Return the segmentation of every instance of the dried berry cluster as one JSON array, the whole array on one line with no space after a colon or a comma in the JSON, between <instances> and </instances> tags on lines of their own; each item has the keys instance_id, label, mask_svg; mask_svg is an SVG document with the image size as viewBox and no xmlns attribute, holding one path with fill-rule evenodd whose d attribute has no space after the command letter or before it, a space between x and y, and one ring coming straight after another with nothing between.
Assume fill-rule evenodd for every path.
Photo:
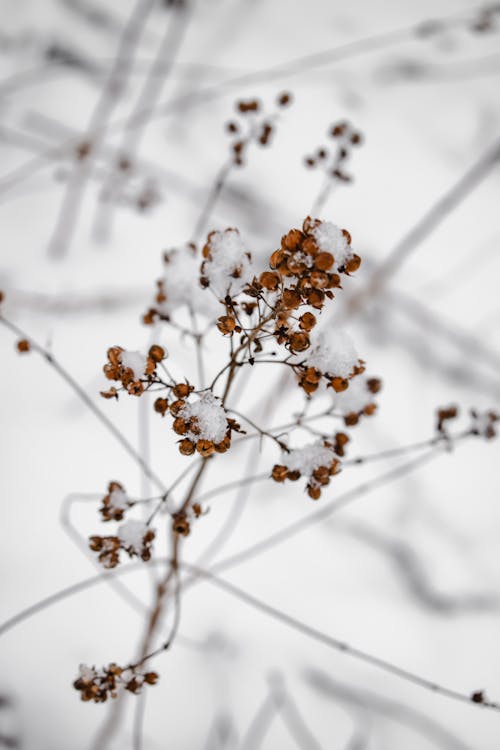
<instances>
[{"instance_id":1,"label":"dried berry cluster","mask_svg":"<svg viewBox=\"0 0 500 750\"><path fill-rule=\"evenodd\" d=\"M276 464L273 468L271 476L277 482L282 482L286 480L295 481L305 474L309 478L306 487L309 497L316 501L321 495L321 488L328 485L331 477L340 472L342 464L336 455L344 455L344 448L349 439L344 433L338 433L335 444L325 441L321 444L314 444L290 452L284 464Z\"/></svg>"},{"instance_id":2,"label":"dried berry cluster","mask_svg":"<svg viewBox=\"0 0 500 750\"><path fill-rule=\"evenodd\" d=\"M500 415L491 410L480 412L474 409L470 409L470 415L472 420L471 429L472 434L474 434L483 437L488 440L493 439L497 434L495 427L496 423L500 420Z\"/></svg>"},{"instance_id":3,"label":"dried berry cluster","mask_svg":"<svg viewBox=\"0 0 500 750\"><path fill-rule=\"evenodd\" d=\"M228 418L220 400L215 397L209 392L205 392L197 402L191 403L180 397L170 405L169 410L174 417L173 426L174 431L183 438L179 442L179 450L182 455L192 455L197 451L201 456L206 458L214 453L224 453L230 448L232 431L242 432L240 426L234 419Z\"/></svg>"},{"instance_id":4,"label":"dried berry cluster","mask_svg":"<svg viewBox=\"0 0 500 750\"><path fill-rule=\"evenodd\" d=\"M108 486L108 492L104 497L102 501L102 505L99 510L103 521L121 521L127 509L133 506L133 502L130 501L122 485L116 481L111 481Z\"/></svg>"},{"instance_id":5,"label":"dried berry cluster","mask_svg":"<svg viewBox=\"0 0 500 750\"><path fill-rule=\"evenodd\" d=\"M229 293L231 289L231 280L239 280L248 268L252 259L251 254L244 248L239 231L234 228L228 228L223 232L213 231L208 234L207 241L202 249L203 260L200 271L200 283L203 288L215 287L215 291L226 291L225 286L227 285Z\"/></svg>"},{"instance_id":6,"label":"dried berry cluster","mask_svg":"<svg viewBox=\"0 0 500 750\"><path fill-rule=\"evenodd\" d=\"M249 144L253 142L261 146L268 146L274 130L274 122L276 118L276 113L266 115L262 110L262 103L257 99L253 98L237 101L235 107L240 118L229 121L226 125L226 130L231 137L231 155L232 163L237 166L243 166L245 162L245 155ZM276 103L279 108L287 107L292 101L291 93L284 92L276 98Z\"/></svg>"},{"instance_id":7,"label":"dried berry cluster","mask_svg":"<svg viewBox=\"0 0 500 750\"><path fill-rule=\"evenodd\" d=\"M148 561L151 557L152 544L155 537L155 531L139 521L129 521L118 528L118 534L106 536L94 535L89 538L89 548L98 554L98 560L105 568L110 569L116 567L120 561L120 550L124 550L131 558L138 556L144 561Z\"/></svg>"},{"instance_id":8,"label":"dried berry cluster","mask_svg":"<svg viewBox=\"0 0 500 750\"><path fill-rule=\"evenodd\" d=\"M363 142L363 135L358 131L347 121L341 121L331 125L328 134L336 142L336 148L332 151L324 146L319 147L314 154L306 157L305 162L306 166L310 168L320 167L328 177L344 182L352 182L352 176L346 172L345 166L351 155L352 148L360 146Z\"/></svg>"},{"instance_id":9,"label":"dried berry cluster","mask_svg":"<svg viewBox=\"0 0 500 750\"><path fill-rule=\"evenodd\" d=\"M129 352L118 346L109 348L107 354L108 361L103 367L103 372L109 380L121 382L122 388L132 395L140 396L148 385L156 381L156 367L166 356L165 350L160 345L152 345L149 350L148 355L144 356L137 352ZM100 392L104 398L118 398L118 391L114 386L107 391Z\"/></svg>"},{"instance_id":10,"label":"dried berry cluster","mask_svg":"<svg viewBox=\"0 0 500 750\"><path fill-rule=\"evenodd\" d=\"M172 529L174 533L183 536L189 536L191 529L191 520L199 518L204 515L209 511L203 509L199 503L194 503L186 510L182 510L172 515Z\"/></svg>"},{"instance_id":11,"label":"dried berry cluster","mask_svg":"<svg viewBox=\"0 0 500 750\"><path fill-rule=\"evenodd\" d=\"M110 663L107 667L98 670L94 667L89 667L85 665L80 665L78 678L73 682L74 688L80 692L81 700L86 702L91 701L98 703L105 702L109 697L116 698L120 687L135 694L139 694L144 684L153 685L158 682L158 674L152 671L143 673L136 667L121 667L114 663Z\"/></svg>"},{"instance_id":12,"label":"dried berry cluster","mask_svg":"<svg viewBox=\"0 0 500 750\"><path fill-rule=\"evenodd\" d=\"M326 300L335 297L332 289L341 288L341 274L348 275L359 269L361 258L350 249L351 239L350 234L330 223L306 217L302 230L292 229L282 238L281 245L270 257L270 271L262 272L253 290L261 288L276 294L274 306L276 311L274 335L279 344L283 345L293 354L303 353L311 347L310 333L317 323L316 316L309 309L297 316L296 311L308 306L321 311ZM298 364L299 385L309 394L315 393L323 376L337 392L348 388L348 380L364 371L363 361L358 360L346 377L334 372L323 371L317 367Z\"/></svg>"},{"instance_id":13,"label":"dried berry cluster","mask_svg":"<svg viewBox=\"0 0 500 750\"><path fill-rule=\"evenodd\" d=\"M330 244L331 249L326 249L327 237L323 238L320 229L327 223L308 217L304 220L302 230L292 229L281 239L281 247L270 256L270 266L276 273L266 272L260 276L260 281L265 288L274 291L285 284L281 298L281 306L284 311L297 309L302 303L321 310L326 298L332 299L334 295L331 290L341 286L341 273L348 275L359 269L361 258L350 249L351 237L347 230L341 230L344 240L342 246L337 236ZM333 253L333 241L342 253L342 257L336 259Z\"/></svg>"},{"instance_id":14,"label":"dried berry cluster","mask_svg":"<svg viewBox=\"0 0 500 750\"><path fill-rule=\"evenodd\" d=\"M357 424L362 416L372 416L376 413L377 405L372 399L370 402L365 404L361 409L350 411L343 416L345 425L351 427ZM366 389L370 394L375 395L379 393L382 388L382 382L380 378L371 377L366 379Z\"/></svg>"},{"instance_id":15,"label":"dried berry cluster","mask_svg":"<svg viewBox=\"0 0 500 750\"><path fill-rule=\"evenodd\" d=\"M436 423L436 428L439 433L443 435L447 435L447 422L454 419L458 417L458 408L454 405L450 405L450 406L439 408L436 415L437 420Z\"/></svg>"},{"instance_id":16,"label":"dried berry cluster","mask_svg":"<svg viewBox=\"0 0 500 750\"><path fill-rule=\"evenodd\" d=\"M470 422L468 433L489 440L493 439L497 434L495 425L500 420L500 416L494 410L489 410L482 412L471 408L469 412ZM450 405L450 406L438 408L436 414L436 428L439 434L444 437L449 437L447 430L447 422L456 419L459 415L459 411L457 405Z\"/></svg>"}]
</instances>

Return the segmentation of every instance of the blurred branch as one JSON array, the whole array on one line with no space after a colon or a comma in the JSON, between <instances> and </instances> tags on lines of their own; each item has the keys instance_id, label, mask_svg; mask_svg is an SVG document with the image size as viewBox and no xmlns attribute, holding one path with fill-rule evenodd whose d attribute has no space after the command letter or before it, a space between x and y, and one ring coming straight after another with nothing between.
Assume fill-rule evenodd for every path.
<instances>
[{"instance_id":1,"label":"blurred branch","mask_svg":"<svg viewBox=\"0 0 500 750\"><path fill-rule=\"evenodd\" d=\"M400 240L383 261L377 267L365 289L351 298L349 309L350 314L357 312L366 305L368 300L380 294L400 268L427 237L431 235L444 220L450 215L489 174L500 161L500 139L497 139L459 179L422 217Z\"/></svg>"},{"instance_id":2,"label":"blurred branch","mask_svg":"<svg viewBox=\"0 0 500 750\"><path fill-rule=\"evenodd\" d=\"M67 253L77 221L84 192L95 152L99 150L100 143L103 139L107 129L109 117L122 94L142 31L153 6L153 0L137 0L119 40L117 53L108 78L90 120L86 133L80 139L80 158L75 164L72 175L63 198L55 228L49 244L49 254L58 258Z\"/></svg>"},{"instance_id":3,"label":"blurred branch","mask_svg":"<svg viewBox=\"0 0 500 750\"><path fill-rule=\"evenodd\" d=\"M343 519L338 526L338 530L348 533L355 539L367 545L385 555L410 594L422 605L427 609L445 615L467 614L471 612L494 612L499 609L500 598L494 594L466 593L454 595L442 593L435 589L421 559L405 540L393 538L364 522L352 519L347 521Z\"/></svg>"},{"instance_id":4,"label":"blurred branch","mask_svg":"<svg viewBox=\"0 0 500 750\"><path fill-rule=\"evenodd\" d=\"M411 706L384 698L380 693L369 692L365 689L354 688L339 682L323 671L316 668L307 668L304 672L304 677L310 686L325 697L350 704L365 711L380 715L393 721L413 728L421 735L449 750L472 750L472 748L426 714L421 713Z\"/></svg>"},{"instance_id":5,"label":"blurred branch","mask_svg":"<svg viewBox=\"0 0 500 750\"><path fill-rule=\"evenodd\" d=\"M32 350L38 353L61 378L66 382L79 398L130 456L150 478L162 492L166 491L165 485L152 469L148 466L134 448L120 431L92 400L79 384L59 362L54 355L31 338L19 327L0 315L0 323L13 332L21 339L27 340Z\"/></svg>"}]
</instances>

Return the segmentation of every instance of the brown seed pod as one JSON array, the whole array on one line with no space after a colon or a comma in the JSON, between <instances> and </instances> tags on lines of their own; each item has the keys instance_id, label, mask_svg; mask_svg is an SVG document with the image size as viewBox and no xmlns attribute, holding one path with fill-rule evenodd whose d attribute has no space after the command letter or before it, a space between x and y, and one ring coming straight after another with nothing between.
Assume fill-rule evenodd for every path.
<instances>
[{"instance_id":1,"label":"brown seed pod","mask_svg":"<svg viewBox=\"0 0 500 750\"><path fill-rule=\"evenodd\" d=\"M316 241L314 237L309 236L304 239L301 246L301 250L308 255L314 257L319 253L319 249Z\"/></svg>"},{"instance_id":2,"label":"brown seed pod","mask_svg":"<svg viewBox=\"0 0 500 750\"><path fill-rule=\"evenodd\" d=\"M231 440L229 436L227 434L220 443L215 444L215 451L218 453L225 453L229 449L231 444Z\"/></svg>"},{"instance_id":3,"label":"brown seed pod","mask_svg":"<svg viewBox=\"0 0 500 750\"><path fill-rule=\"evenodd\" d=\"M296 250L300 245L304 237L303 233L297 229L291 229L287 234L282 237L281 244L282 249L292 251Z\"/></svg>"},{"instance_id":4,"label":"brown seed pod","mask_svg":"<svg viewBox=\"0 0 500 750\"><path fill-rule=\"evenodd\" d=\"M174 386L173 391L174 395L179 399L183 399L187 398L194 388L187 383L179 383Z\"/></svg>"},{"instance_id":5,"label":"brown seed pod","mask_svg":"<svg viewBox=\"0 0 500 750\"><path fill-rule=\"evenodd\" d=\"M316 289L326 289L329 283L329 278L327 274L323 271L316 270L311 273L310 278L311 286Z\"/></svg>"},{"instance_id":6,"label":"brown seed pod","mask_svg":"<svg viewBox=\"0 0 500 750\"><path fill-rule=\"evenodd\" d=\"M295 290L289 289L285 289L283 293L282 300L283 306L287 309L296 309L300 306L301 302L301 297L299 293Z\"/></svg>"},{"instance_id":7,"label":"brown seed pod","mask_svg":"<svg viewBox=\"0 0 500 750\"><path fill-rule=\"evenodd\" d=\"M261 273L259 281L262 286L269 291L274 291L278 288L280 281L280 276L276 273L268 271Z\"/></svg>"},{"instance_id":8,"label":"brown seed pod","mask_svg":"<svg viewBox=\"0 0 500 750\"><path fill-rule=\"evenodd\" d=\"M336 376L331 379L329 385L337 392L341 392L347 389L349 384L347 379Z\"/></svg>"},{"instance_id":9,"label":"brown seed pod","mask_svg":"<svg viewBox=\"0 0 500 750\"><path fill-rule=\"evenodd\" d=\"M310 498L314 500L318 500L319 499L321 495L321 491L319 487L308 485L307 487L307 491Z\"/></svg>"},{"instance_id":10,"label":"brown seed pod","mask_svg":"<svg viewBox=\"0 0 500 750\"><path fill-rule=\"evenodd\" d=\"M179 512L173 516L172 524L172 528L175 533L180 535L185 536L189 535L190 531L190 524L188 519L185 513Z\"/></svg>"},{"instance_id":11,"label":"brown seed pod","mask_svg":"<svg viewBox=\"0 0 500 750\"><path fill-rule=\"evenodd\" d=\"M292 101L292 96L290 92L286 91L287 92L283 92L277 97L277 102L280 107L283 107L289 105Z\"/></svg>"},{"instance_id":12,"label":"brown seed pod","mask_svg":"<svg viewBox=\"0 0 500 750\"><path fill-rule=\"evenodd\" d=\"M29 341L26 339L20 339L17 343L17 349L19 353L25 353L29 352L31 347Z\"/></svg>"},{"instance_id":13,"label":"brown seed pod","mask_svg":"<svg viewBox=\"0 0 500 750\"><path fill-rule=\"evenodd\" d=\"M230 334L233 332L236 326L236 322L234 318L230 316L226 315L218 318L217 327L221 333L225 335Z\"/></svg>"},{"instance_id":14,"label":"brown seed pod","mask_svg":"<svg viewBox=\"0 0 500 750\"><path fill-rule=\"evenodd\" d=\"M103 398L108 399L114 398L118 399L118 393L115 387L114 386L112 387L106 391L100 391L100 394Z\"/></svg>"},{"instance_id":15,"label":"brown seed pod","mask_svg":"<svg viewBox=\"0 0 500 750\"><path fill-rule=\"evenodd\" d=\"M164 416L168 408L169 404L167 399L165 398L159 397L155 400L154 405L154 410L158 413L159 413L163 416Z\"/></svg>"},{"instance_id":16,"label":"brown seed pod","mask_svg":"<svg viewBox=\"0 0 500 750\"><path fill-rule=\"evenodd\" d=\"M127 391L130 395L141 396L144 391L144 384L140 381L133 381L127 385Z\"/></svg>"},{"instance_id":17,"label":"brown seed pod","mask_svg":"<svg viewBox=\"0 0 500 750\"><path fill-rule=\"evenodd\" d=\"M160 346L155 344L150 347L148 354L149 357L154 363L158 363L165 359L166 354L164 349Z\"/></svg>"},{"instance_id":18,"label":"brown seed pod","mask_svg":"<svg viewBox=\"0 0 500 750\"><path fill-rule=\"evenodd\" d=\"M182 455L189 456L194 454L195 450L195 446L192 441L188 439L184 439L179 442L179 450Z\"/></svg>"},{"instance_id":19,"label":"brown seed pod","mask_svg":"<svg viewBox=\"0 0 500 750\"><path fill-rule=\"evenodd\" d=\"M174 420L173 425L173 429L177 434L182 435L186 434L187 430L187 425L185 420L180 417L178 417Z\"/></svg>"},{"instance_id":20,"label":"brown seed pod","mask_svg":"<svg viewBox=\"0 0 500 750\"><path fill-rule=\"evenodd\" d=\"M356 254L350 257L344 265L346 273L353 273L358 270L361 264L361 258Z\"/></svg>"},{"instance_id":21,"label":"brown seed pod","mask_svg":"<svg viewBox=\"0 0 500 750\"><path fill-rule=\"evenodd\" d=\"M282 465L277 465L273 466L271 477L277 482L284 482L287 477L287 467Z\"/></svg>"},{"instance_id":22,"label":"brown seed pod","mask_svg":"<svg viewBox=\"0 0 500 750\"><path fill-rule=\"evenodd\" d=\"M341 229L342 233L346 240L348 245L351 245L352 239L351 234L345 229Z\"/></svg>"},{"instance_id":23,"label":"brown seed pod","mask_svg":"<svg viewBox=\"0 0 500 750\"><path fill-rule=\"evenodd\" d=\"M318 389L319 385L318 383L312 383L309 381L305 380L301 380L299 381L299 385L306 393L306 394L310 395L316 391Z\"/></svg>"},{"instance_id":24,"label":"brown seed pod","mask_svg":"<svg viewBox=\"0 0 500 750\"><path fill-rule=\"evenodd\" d=\"M357 425L359 421L359 417L358 413L354 412L352 412L345 415L344 416L344 422L346 426L353 426Z\"/></svg>"},{"instance_id":25,"label":"brown seed pod","mask_svg":"<svg viewBox=\"0 0 500 750\"><path fill-rule=\"evenodd\" d=\"M196 449L202 457L207 457L214 453L215 449L215 445L214 445L213 441L207 440L199 440L196 444Z\"/></svg>"},{"instance_id":26,"label":"brown seed pod","mask_svg":"<svg viewBox=\"0 0 500 750\"><path fill-rule=\"evenodd\" d=\"M314 268L320 271L325 271L329 270L332 266L334 262L334 257L331 253L325 252L320 252L315 256L314 261Z\"/></svg>"},{"instance_id":27,"label":"brown seed pod","mask_svg":"<svg viewBox=\"0 0 500 750\"><path fill-rule=\"evenodd\" d=\"M306 332L310 332L315 325L317 321L315 315L310 312L305 312L299 319L299 326L302 330Z\"/></svg>"},{"instance_id":28,"label":"brown seed pod","mask_svg":"<svg viewBox=\"0 0 500 750\"><path fill-rule=\"evenodd\" d=\"M310 234L315 228L321 224L321 221L318 219L314 219L308 215L304 220L303 225L303 232L306 234Z\"/></svg>"},{"instance_id":29,"label":"brown seed pod","mask_svg":"<svg viewBox=\"0 0 500 750\"><path fill-rule=\"evenodd\" d=\"M374 394L378 393L381 390L382 386L382 381L378 378L371 378L367 380L367 386L369 391Z\"/></svg>"},{"instance_id":30,"label":"brown seed pod","mask_svg":"<svg viewBox=\"0 0 500 750\"><path fill-rule=\"evenodd\" d=\"M313 307L317 309L321 309L324 303L325 295L323 291L319 289L311 289L307 296L309 304Z\"/></svg>"},{"instance_id":31,"label":"brown seed pod","mask_svg":"<svg viewBox=\"0 0 500 750\"><path fill-rule=\"evenodd\" d=\"M291 335L289 341L290 350L294 352L300 352L304 351L309 348L310 344L310 339L306 333L300 333L296 332Z\"/></svg>"},{"instance_id":32,"label":"brown seed pod","mask_svg":"<svg viewBox=\"0 0 500 750\"><path fill-rule=\"evenodd\" d=\"M269 263L271 268L274 269L278 268L286 261L287 257L286 253L282 249L278 249L272 253Z\"/></svg>"},{"instance_id":33,"label":"brown seed pod","mask_svg":"<svg viewBox=\"0 0 500 750\"><path fill-rule=\"evenodd\" d=\"M110 363L115 366L120 367L121 365L121 355L123 351L124 351L122 347L114 346L116 347L110 347L107 352L107 357Z\"/></svg>"}]
</instances>

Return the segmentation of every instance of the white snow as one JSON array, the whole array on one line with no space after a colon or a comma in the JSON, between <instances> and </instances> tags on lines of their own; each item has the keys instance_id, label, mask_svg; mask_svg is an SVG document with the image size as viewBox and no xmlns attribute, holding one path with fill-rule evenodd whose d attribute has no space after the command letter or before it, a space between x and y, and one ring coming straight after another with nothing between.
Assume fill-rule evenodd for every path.
<instances>
[{"instance_id":1,"label":"white snow","mask_svg":"<svg viewBox=\"0 0 500 750\"><path fill-rule=\"evenodd\" d=\"M336 268L343 265L352 254L351 249L340 227L329 221L324 221L313 229L312 233L321 251L330 253L334 256Z\"/></svg>"},{"instance_id":2,"label":"white snow","mask_svg":"<svg viewBox=\"0 0 500 750\"><path fill-rule=\"evenodd\" d=\"M79 677L84 680L88 682L92 682L97 675L95 668L87 666L87 665L83 663L79 665Z\"/></svg>"},{"instance_id":3,"label":"white snow","mask_svg":"<svg viewBox=\"0 0 500 750\"><path fill-rule=\"evenodd\" d=\"M283 463L289 470L300 471L301 475L310 476L314 470L322 466L329 467L333 460L337 458L332 448L325 447L321 441L313 443L306 445L301 448L293 450L283 458Z\"/></svg>"},{"instance_id":4,"label":"white snow","mask_svg":"<svg viewBox=\"0 0 500 750\"><path fill-rule=\"evenodd\" d=\"M199 253L194 252L190 246L186 244L179 247L170 249L167 253L168 260L165 264L165 271L163 279L163 287L167 300L157 306L160 312L168 315L185 306L190 307L196 312L211 317L220 314L219 305L200 285L200 266L202 261Z\"/></svg>"},{"instance_id":5,"label":"white snow","mask_svg":"<svg viewBox=\"0 0 500 750\"><path fill-rule=\"evenodd\" d=\"M109 495L109 509L124 510L128 507L129 503L129 498L124 490L116 487L111 492Z\"/></svg>"},{"instance_id":6,"label":"white snow","mask_svg":"<svg viewBox=\"0 0 500 750\"><path fill-rule=\"evenodd\" d=\"M146 523L136 520L131 519L122 524L118 528L118 536L124 547L132 549L136 554L140 555L144 546L144 536L148 533L149 529Z\"/></svg>"},{"instance_id":7,"label":"white snow","mask_svg":"<svg viewBox=\"0 0 500 750\"><path fill-rule=\"evenodd\" d=\"M359 412L367 405L373 403L375 399L375 395L370 392L367 385L368 376L362 374L355 377L351 380L347 389L341 392L337 393L332 389L333 401L334 407L340 414L345 415Z\"/></svg>"},{"instance_id":8,"label":"white snow","mask_svg":"<svg viewBox=\"0 0 500 750\"><path fill-rule=\"evenodd\" d=\"M324 373L343 378L347 378L351 373L354 367L358 362L358 355L351 338L346 332L340 329L336 330L332 328L324 328L317 334L313 338L311 347L307 355L306 361L308 366L314 367Z\"/></svg>"},{"instance_id":9,"label":"white snow","mask_svg":"<svg viewBox=\"0 0 500 750\"><path fill-rule=\"evenodd\" d=\"M192 403L188 403L178 414L186 421L195 416L198 422L199 432L196 434L188 432L186 436L194 441L201 439L213 441L215 443L219 443L224 439L227 428L227 422L226 413L218 398L208 391L197 401Z\"/></svg>"},{"instance_id":10,"label":"white snow","mask_svg":"<svg viewBox=\"0 0 500 750\"><path fill-rule=\"evenodd\" d=\"M139 380L145 376L145 371L147 364L147 356L138 351L126 351L126 350L121 353L120 358L121 364L126 368L132 370L136 379Z\"/></svg>"},{"instance_id":11,"label":"white snow","mask_svg":"<svg viewBox=\"0 0 500 750\"><path fill-rule=\"evenodd\" d=\"M247 283L251 282L255 273L246 248L237 229L227 229L223 232L215 232L211 235L209 243L211 258L205 262L204 274L210 282L210 286L217 296L221 298L229 294L233 296L239 293ZM236 272L238 277L234 278Z\"/></svg>"}]
</instances>

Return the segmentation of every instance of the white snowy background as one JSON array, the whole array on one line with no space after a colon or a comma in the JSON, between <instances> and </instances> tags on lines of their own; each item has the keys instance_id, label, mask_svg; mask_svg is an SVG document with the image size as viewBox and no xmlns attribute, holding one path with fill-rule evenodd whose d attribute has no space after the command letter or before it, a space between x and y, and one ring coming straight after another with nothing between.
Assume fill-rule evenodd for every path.
<instances>
[{"instance_id":1,"label":"white snowy background","mask_svg":"<svg viewBox=\"0 0 500 750\"><path fill-rule=\"evenodd\" d=\"M500 30L472 34L469 21L480 6L456 0L354 0L348 4L323 0L197 0L171 74L158 100L163 104L206 89L218 94L190 99L185 107L158 108L139 144L140 172L153 177L162 201L142 215L124 202L114 212L110 236L102 243L94 233L104 160L88 184L72 240L57 260L48 251L71 166L67 140L84 132L132 4L127 0L0 0L0 152L1 288L6 296L2 313L50 349L169 485L186 464L175 448L175 434L151 410L151 401L124 397L118 403L99 400L106 349L113 344L144 351L153 339L167 347L176 373L196 379L196 359L188 341L164 327L153 333L140 323L162 269L161 251L187 241L228 148L224 127L237 97L256 96L269 103L285 88L293 93L293 106L283 111L270 150L250 149L247 167L231 175L212 216L211 228L237 227L257 259L270 255L287 229L301 225L322 185L320 172L304 169L303 157L325 142L329 123L348 118L366 137L348 165L355 181L332 194L321 216L349 229L364 265L345 286L344 302L363 286L396 244L500 137ZM401 479L378 488L316 526L224 574L227 580L316 628L400 666L465 693L483 688L490 699L500 699L499 445L472 439ZM500 741L500 714L438 696L311 641L205 582L185 591L178 642L155 662L161 681L146 692L143 745L144 749L305 748L356 750L497 749ZM377 299L347 323L369 372L384 379L377 415L353 429L350 456L381 451L433 436L435 407L456 401L461 407L498 408L500 395L499 220L499 170L494 168L408 257ZM145 497L155 492L120 446L38 354L18 355L12 333L1 327L1 621L41 599L94 573L96 568L60 525L62 502L71 493L103 493L110 479L119 479L133 496ZM40 612L0 637L0 737L15 737L25 750L78 750L92 746L109 706L82 703L71 685L80 663L128 662L142 631L142 617L103 583ZM257 484L244 496L236 490L210 500L210 511L184 545L187 560L197 561L238 503L243 513L219 558L235 553L296 519L306 517L323 503L409 457L350 468L334 479L317 505L296 485ZM106 145L120 145L123 125L174 10L159 2L148 18L124 97L114 112ZM279 457L273 444L263 442L261 452L243 446L214 463L202 487L203 492L244 474L268 471ZM293 735L278 713L262 741L252 734L256 715L280 678L316 741ZM262 422L269 389L278 378L264 367L245 382L238 408ZM97 502L74 504L71 518L84 537L99 530ZM291 380L270 419L281 424L301 405ZM113 748L131 748L135 697L130 695ZM308 66L307 55L333 50L364 39L356 53ZM413 27L434 17L460 19L432 35L419 38ZM74 68L46 61L49 46L73 50L80 63ZM148 573L127 575L126 582L145 603L152 593ZM217 371L224 342L216 335L206 353L211 373ZM107 18L95 25L78 10L94 7ZM347 314L340 295L329 324Z\"/></svg>"}]
</instances>

